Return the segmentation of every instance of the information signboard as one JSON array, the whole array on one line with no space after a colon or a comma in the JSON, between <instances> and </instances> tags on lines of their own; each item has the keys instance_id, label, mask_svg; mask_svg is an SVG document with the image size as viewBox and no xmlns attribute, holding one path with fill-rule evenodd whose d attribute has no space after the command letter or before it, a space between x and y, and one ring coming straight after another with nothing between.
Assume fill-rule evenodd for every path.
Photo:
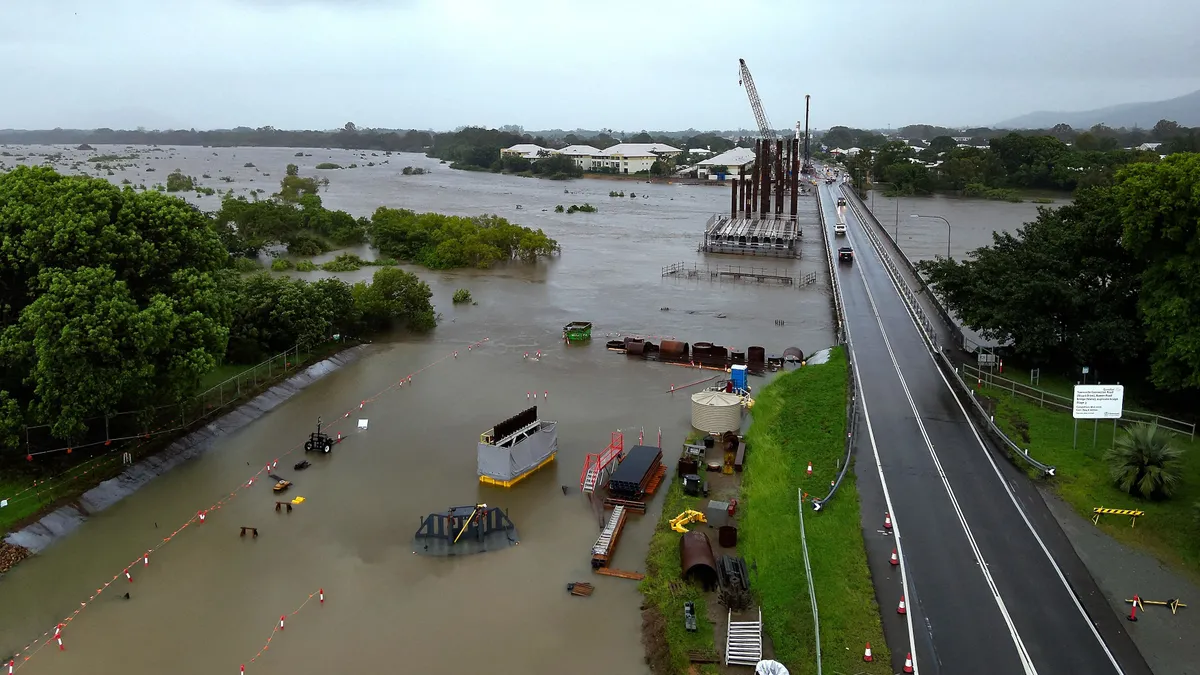
<instances>
[{"instance_id":1,"label":"information signboard","mask_svg":"<svg viewBox=\"0 0 1200 675\"><path fill-rule=\"evenodd\" d=\"M1074 390L1072 414L1075 419L1119 419L1123 413L1123 397L1124 389L1123 385L1075 385Z\"/></svg>"}]
</instances>

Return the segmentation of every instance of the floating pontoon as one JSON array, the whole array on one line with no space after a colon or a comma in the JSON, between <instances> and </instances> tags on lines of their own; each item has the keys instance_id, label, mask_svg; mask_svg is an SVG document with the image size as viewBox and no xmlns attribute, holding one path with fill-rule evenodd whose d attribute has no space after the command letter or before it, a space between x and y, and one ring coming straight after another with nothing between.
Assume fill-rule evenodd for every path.
<instances>
[{"instance_id":1,"label":"floating pontoon","mask_svg":"<svg viewBox=\"0 0 1200 675\"><path fill-rule=\"evenodd\" d=\"M503 487L511 487L555 459L558 449L557 422L540 420L536 405L504 421L482 434L477 449L477 466L480 482Z\"/></svg>"}]
</instances>

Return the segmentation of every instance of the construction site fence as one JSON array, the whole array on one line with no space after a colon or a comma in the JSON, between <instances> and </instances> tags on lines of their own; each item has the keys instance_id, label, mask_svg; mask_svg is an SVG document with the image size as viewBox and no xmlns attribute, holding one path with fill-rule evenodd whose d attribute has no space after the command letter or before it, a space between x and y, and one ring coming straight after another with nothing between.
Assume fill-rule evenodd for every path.
<instances>
[{"instance_id":1,"label":"construction site fence","mask_svg":"<svg viewBox=\"0 0 1200 675\"><path fill-rule=\"evenodd\" d=\"M10 457L33 458L43 455L100 449L116 444L189 429L198 423L219 415L231 406L242 401L248 396L261 392L263 388L296 371L303 365L302 358L322 345L301 342L179 403L148 407L140 410L130 410L83 420L87 430L81 437L64 440L53 435L50 425L30 425L22 428L18 447L5 449L4 454Z\"/></svg>"},{"instance_id":2,"label":"construction site fence","mask_svg":"<svg viewBox=\"0 0 1200 675\"><path fill-rule=\"evenodd\" d=\"M998 375L994 370L966 364L960 364L961 376L968 383L975 382L977 387L984 386L1006 392L1013 398L1018 397L1037 403L1040 407L1068 413L1073 412L1073 401L1071 397L1048 391ZM1155 424L1159 427L1195 439L1196 424L1152 413L1123 409L1121 417L1117 420L1127 423L1138 422Z\"/></svg>"},{"instance_id":3,"label":"construction site fence","mask_svg":"<svg viewBox=\"0 0 1200 675\"><path fill-rule=\"evenodd\" d=\"M820 218L820 226L831 287L831 305L836 333L837 344L843 346L849 372L848 387L846 436L843 460L837 476L827 495L821 499L814 498L814 508L819 509L821 505L833 498L841 484L850 466L853 443L858 421L858 400L856 368L851 351L846 344L844 328L844 305L835 266L834 250L824 221L821 200L817 198L818 214Z\"/></svg>"},{"instance_id":4,"label":"construction site fence","mask_svg":"<svg viewBox=\"0 0 1200 675\"><path fill-rule=\"evenodd\" d=\"M851 198L846 200L864 225L863 229L878 254L909 312L919 326L921 333L935 356L935 363L947 377L948 381L956 384L954 394L961 400L965 396L972 404L963 408L973 411L978 426L986 430L991 437L1011 459L1018 459L1037 470L1042 476L1053 477L1056 471L1054 466L1043 463L1032 457L1028 449L1020 447L995 424L992 416L977 399L975 392L962 377L945 346L939 344L938 333L918 301L917 295L897 268L890 254L881 243L876 231L885 230L872 215L869 221L863 212L870 213L854 193L843 186L841 190ZM899 256L915 274L910 261L901 253ZM929 294L935 307L942 308L934 297ZM943 322L949 320L949 316L941 309ZM962 336L961 330L951 330L952 335ZM919 283L923 283L919 275L914 275ZM952 321L948 327L956 329ZM926 286L924 292L929 293Z\"/></svg>"}]
</instances>

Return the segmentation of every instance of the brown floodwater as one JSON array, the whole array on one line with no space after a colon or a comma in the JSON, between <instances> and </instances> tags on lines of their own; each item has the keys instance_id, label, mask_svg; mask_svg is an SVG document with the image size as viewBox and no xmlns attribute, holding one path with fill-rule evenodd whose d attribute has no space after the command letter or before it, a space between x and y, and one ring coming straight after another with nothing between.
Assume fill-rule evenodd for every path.
<instances>
[{"instance_id":1,"label":"brown floodwater","mask_svg":"<svg viewBox=\"0 0 1200 675\"><path fill-rule=\"evenodd\" d=\"M652 440L660 427L669 459L690 429L690 397L667 389L705 376L676 366L642 362L604 350L605 335L639 333L738 346L762 345L772 354L794 345L809 354L832 343L827 281L818 233L806 233L799 261L698 255L696 245L704 220L729 202L725 189L585 180L564 183L454 171L418 155L393 155L388 164L331 172L325 204L365 216L381 205L468 215L489 211L544 230L562 243L563 253L552 260L485 271L416 272L431 285L443 322L430 337L395 336L372 345L370 354L317 382L259 420L218 442L210 452L148 484L0 580L0 650L18 650L119 576L63 630L66 652L47 646L20 667L23 673L119 672L125 675L234 673L245 662L248 673L372 672L467 673L644 673L637 583L592 575L588 561L600 525L577 489L583 457L604 448L612 431L623 428L630 447L643 427ZM310 149L311 157L294 158L296 150L179 148L146 154L108 179L154 183L177 167L214 187L275 189L287 163L296 162L307 175L318 161L382 161L384 155ZM475 446L479 433L525 408L529 391L549 392L539 409L560 424L559 460L510 490L483 487L475 479ZM478 500L508 509L522 536L518 547L459 560L415 556L410 541L422 515ZM816 272L817 284L803 288L663 279L663 265L704 261ZM271 481L257 482L199 524L188 527L124 578L123 567L195 514L230 493L275 457L281 459L276 472L296 483L287 495L307 498L291 514L275 512ZM319 414L328 422L350 413L335 429L349 438L303 473L290 470L298 456L283 454L305 439ZM613 562L615 568L641 571L658 501L649 514L631 519ZM572 319L595 322L591 345L565 347L560 328ZM570 597L565 584L582 579L598 586L591 598ZM406 384L357 409L360 402L435 361ZM555 204L598 205L599 213L555 214ZM460 287L470 289L478 304L455 307L449 297ZM283 614L289 614L284 632L252 663ZM429 176L400 176L407 164L434 169ZM319 587L326 592L323 606L314 599L290 616ZM240 526L258 527L259 538L237 536ZM217 207L217 197L188 198L207 208ZM84 154L66 149L60 170ZM610 190L636 192L637 199L607 197ZM351 280L370 276L364 271L336 275ZM353 429L358 418L370 420L366 432ZM124 148L100 147L99 153L125 154ZM467 352L466 345L486 338L484 347Z\"/></svg>"}]
</instances>

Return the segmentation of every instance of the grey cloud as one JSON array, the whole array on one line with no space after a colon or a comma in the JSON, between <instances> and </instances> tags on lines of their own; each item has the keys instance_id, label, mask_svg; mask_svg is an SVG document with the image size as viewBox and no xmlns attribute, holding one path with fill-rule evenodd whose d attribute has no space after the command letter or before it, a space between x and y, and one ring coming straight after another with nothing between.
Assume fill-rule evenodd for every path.
<instances>
[{"instance_id":1,"label":"grey cloud","mask_svg":"<svg viewBox=\"0 0 1200 675\"><path fill-rule=\"evenodd\" d=\"M0 127L181 126L202 128L240 125L328 129L352 120L361 125L447 129L464 124L520 124L527 128L749 128L755 125L745 93L737 84L737 58L747 58L774 126L787 127L803 117L804 94L813 94L813 125L896 126L910 123L983 124L1037 110L1081 110L1132 101L1167 99L1200 88L1200 44L1188 32L1200 22L1200 3L1140 0L1135 7L1115 0L1012 0L1002 5L976 0L798 2L753 0L732 7L721 0L609 0L603 3L526 0L124 0L118 3L51 0L0 5L0 59L22 66L6 70Z\"/></svg>"}]
</instances>

